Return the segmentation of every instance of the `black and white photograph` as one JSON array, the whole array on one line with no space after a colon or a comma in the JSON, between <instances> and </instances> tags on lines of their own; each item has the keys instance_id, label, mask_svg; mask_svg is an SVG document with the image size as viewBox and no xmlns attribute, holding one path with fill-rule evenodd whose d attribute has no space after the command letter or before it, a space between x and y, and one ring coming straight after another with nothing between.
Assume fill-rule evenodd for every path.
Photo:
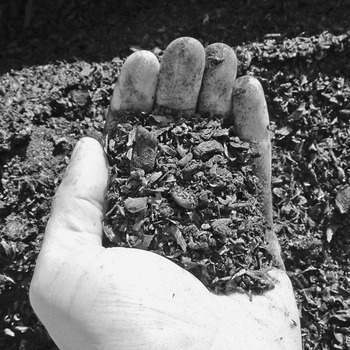
<instances>
[{"instance_id":1,"label":"black and white photograph","mask_svg":"<svg viewBox=\"0 0 350 350\"><path fill-rule=\"evenodd\" d=\"M138 0L0 0L0 350L350 350L350 0Z\"/></svg>"}]
</instances>

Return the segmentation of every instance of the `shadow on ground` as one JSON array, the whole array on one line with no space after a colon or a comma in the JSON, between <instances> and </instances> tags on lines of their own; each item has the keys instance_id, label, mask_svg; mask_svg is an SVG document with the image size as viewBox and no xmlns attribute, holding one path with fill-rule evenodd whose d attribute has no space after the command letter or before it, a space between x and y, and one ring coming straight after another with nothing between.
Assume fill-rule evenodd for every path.
<instances>
[{"instance_id":1,"label":"shadow on ground","mask_svg":"<svg viewBox=\"0 0 350 350\"><path fill-rule=\"evenodd\" d=\"M36 65L44 65L57 60L65 60L70 62L78 60L93 61L108 61L117 56L124 57L131 53L130 46L135 45L149 50L155 47L165 48L170 41L179 36L191 36L200 40L204 45L219 41L235 46L245 42L260 41L266 33L280 33L290 37L301 35L310 36L327 30L334 34L341 34L348 29L349 8L344 0L332 0L327 2L294 0L268 0L256 2L248 0L225 1L216 1L182 0L178 1L142 0L135 2L128 0L107 0L102 2L95 0L68 1L60 0L54 2L42 0L5 0L0 5L0 74L27 66Z\"/></svg>"}]
</instances>

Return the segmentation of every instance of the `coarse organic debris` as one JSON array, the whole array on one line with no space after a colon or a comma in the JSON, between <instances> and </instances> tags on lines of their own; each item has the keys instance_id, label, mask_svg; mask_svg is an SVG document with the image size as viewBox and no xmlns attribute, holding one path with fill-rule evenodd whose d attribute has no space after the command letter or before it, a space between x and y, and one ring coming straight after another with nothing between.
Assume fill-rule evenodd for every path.
<instances>
[{"instance_id":1,"label":"coarse organic debris","mask_svg":"<svg viewBox=\"0 0 350 350\"><path fill-rule=\"evenodd\" d=\"M274 221L280 228L278 233L287 272L292 281L300 312L304 350L350 349L349 315L350 303L350 255L349 212L341 214L336 205L336 195L350 184L350 136L349 132L350 102L350 72L349 9L348 2L339 0L319 1L272 0L231 2L199 1L176 2L88 0L67 2L38 0L28 1L0 1L1 26L0 131L0 348L11 350L38 350L57 349L29 304L28 289L50 211L51 200L62 177L75 143L84 135L99 135L103 128L104 115L123 61L131 52L143 49L152 50L159 58L169 42L178 37L189 35L198 39L205 45L221 41L234 47L241 61L240 70L257 77L263 85L269 109L273 139L272 178ZM27 3L32 3L33 9L30 25L23 29ZM192 160L190 152L177 163L182 167ZM37 162L29 156L39 149L42 153ZM153 115L153 119L166 124L168 117ZM181 245L185 246L177 230L172 230ZM147 238L153 239L151 235L144 235L144 246L148 246ZM185 170L190 178L193 165ZM169 211L170 207L164 205L165 214Z\"/></svg>"},{"instance_id":2,"label":"coarse organic debris","mask_svg":"<svg viewBox=\"0 0 350 350\"><path fill-rule=\"evenodd\" d=\"M145 249L152 251L168 258L192 273L211 290L217 293L227 293L235 291L261 293L274 287L274 282L266 273L274 264L266 247L265 232L267 225L260 211L260 204L258 200L259 183L250 160L260 155L254 154L248 143L242 142L235 134L233 128L223 128L220 120L202 118L198 114L186 120L171 117L122 112L120 118L116 121L114 130L109 129L106 139L106 147L109 158L111 179L107 200L109 204L104 225L105 233L112 245ZM152 167L143 165L141 161L136 168L134 159L150 147L149 139L153 139L151 154L156 154ZM135 137L140 129L147 138Z\"/></svg>"}]
</instances>

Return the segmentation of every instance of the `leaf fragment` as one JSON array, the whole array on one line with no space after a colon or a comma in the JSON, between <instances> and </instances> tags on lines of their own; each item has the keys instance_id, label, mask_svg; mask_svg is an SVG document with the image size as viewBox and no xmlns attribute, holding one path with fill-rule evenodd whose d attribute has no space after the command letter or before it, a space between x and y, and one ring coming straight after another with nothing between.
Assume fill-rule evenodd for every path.
<instances>
[{"instance_id":1,"label":"leaf fragment","mask_svg":"<svg viewBox=\"0 0 350 350\"><path fill-rule=\"evenodd\" d=\"M132 198L130 197L126 199L124 203L125 204L125 208L131 213L136 213L145 210L147 207L148 201L148 197L140 197Z\"/></svg>"},{"instance_id":2,"label":"leaf fragment","mask_svg":"<svg viewBox=\"0 0 350 350\"><path fill-rule=\"evenodd\" d=\"M350 207L350 185L348 185L340 188L336 194L335 203L340 213L343 214L347 213Z\"/></svg>"}]
</instances>

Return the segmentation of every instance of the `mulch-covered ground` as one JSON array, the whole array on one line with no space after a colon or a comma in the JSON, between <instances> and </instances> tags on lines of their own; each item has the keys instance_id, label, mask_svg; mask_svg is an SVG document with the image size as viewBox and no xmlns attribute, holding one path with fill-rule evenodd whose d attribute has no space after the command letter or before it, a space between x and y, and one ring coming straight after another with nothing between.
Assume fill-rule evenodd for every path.
<instances>
[{"instance_id":1,"label":"mulch-covered ground","mask_svg":"<svg viewBox=\"0 0 350 350\"><path fill-rule=\"evenodd\" d=\"M304 349L350 349L350 202L350 131L350 72L349 11L347 1L333 0L327 2L309 1L231 1L140 1L135 4L131 1L65 1L47 2L43 0L7 1L0 3L0 301L0 349L52 349L56 348L28 304L28 288L48 217L52 197L62 176L75 142L83 135L100 136L114 83L125 58L139 48L152 50L158 55L177 36L193 36L205 45L215 42L224 42L235 48L243 64L241 73L255 74L263 85L269 107L273 137L273 180L274 220L277 225L286 268L293 283L301 315Z\"/></svg>"}]
</instances>

